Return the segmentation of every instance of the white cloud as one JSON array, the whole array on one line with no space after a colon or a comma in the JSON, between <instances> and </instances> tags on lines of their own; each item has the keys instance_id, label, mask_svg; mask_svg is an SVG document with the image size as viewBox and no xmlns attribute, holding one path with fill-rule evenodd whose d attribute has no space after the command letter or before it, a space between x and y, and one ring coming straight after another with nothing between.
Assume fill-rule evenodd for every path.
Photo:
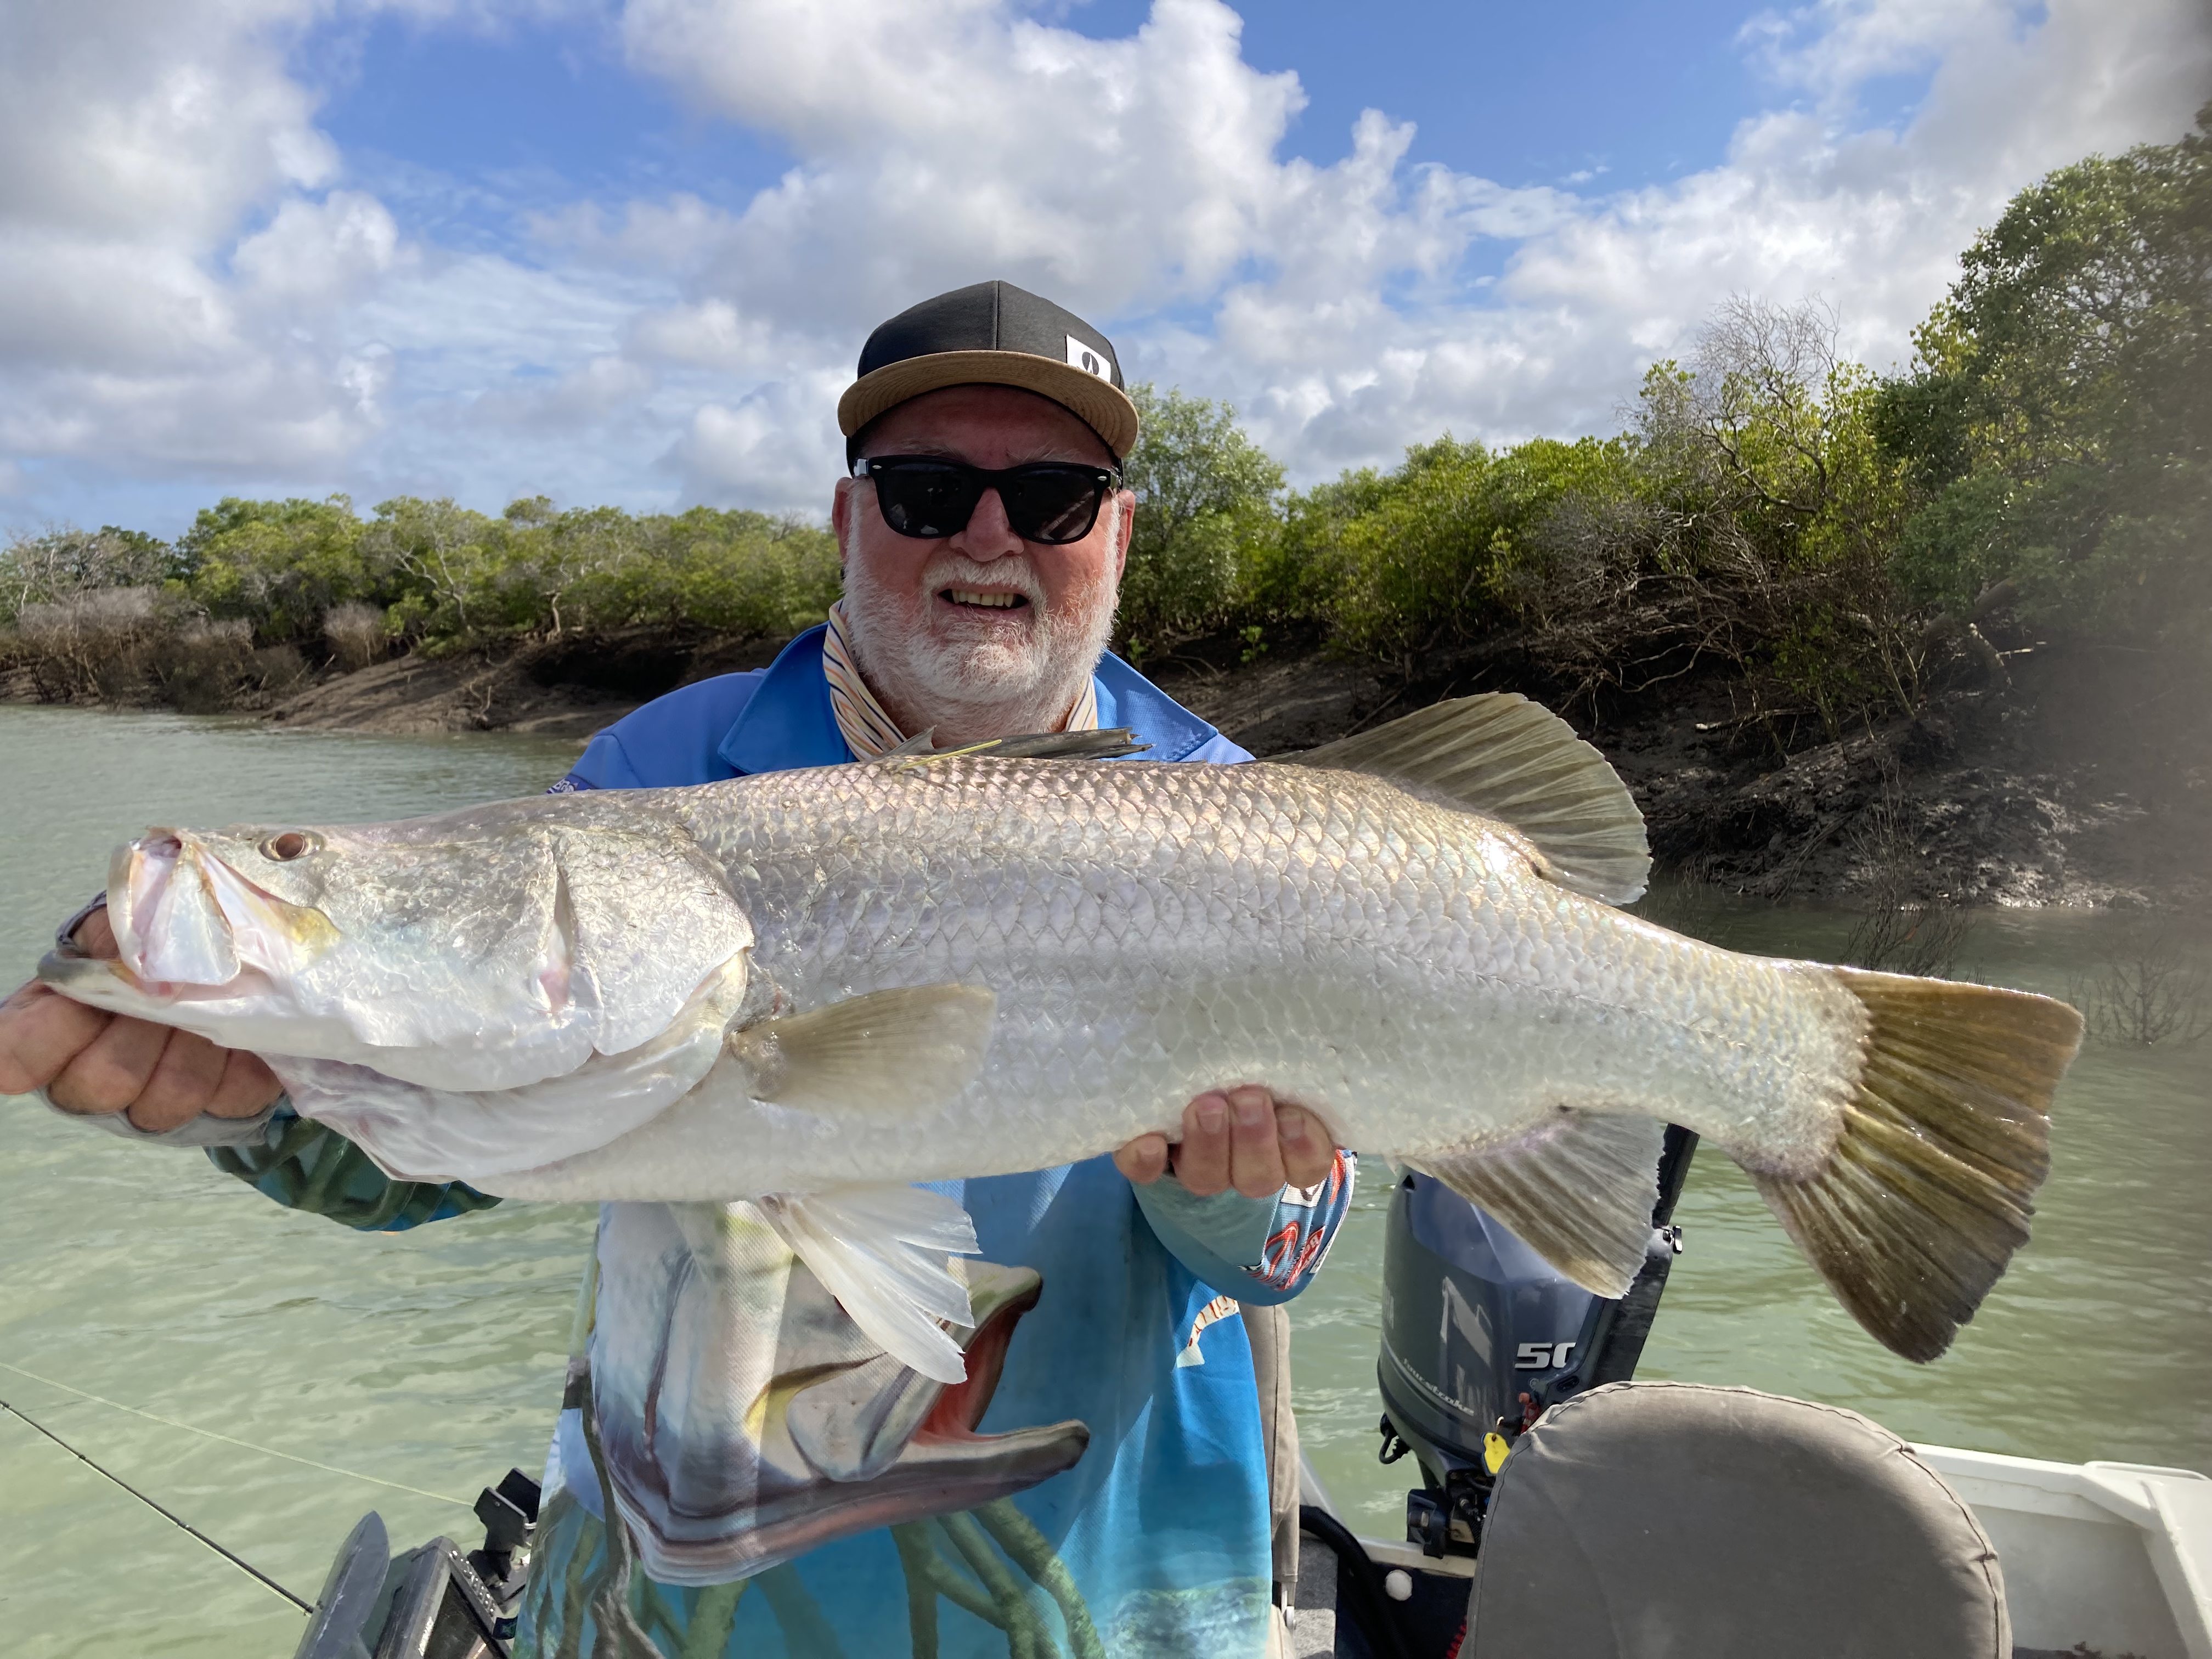
<instances>
[{"instance_id":1,"label":"white cloud","mask_svg":"<svg viewBox=\"0 0 2212 1659\"><path fill-rule=\"evenodd\" d=\"M848 376L837 369L823 369L763 384L732 405L714 401L699 407L666 459L682 477L685 498L817 514L827 514L836 466L823 458L839 454L841 443L832 411ZM783 487L772 492L761 488L763 480L778 480Z\"/></svg>"},{"instance_id":2,"label":"white cloud","mask_svg":"<svg viewBox=\"0 0 2212 1659\"><path fill-rule=\"evenodd\" d=\"M377 278L393 266L399 251L398 232L391 215L379 200L354 191L333 191L319 202L297 198L285 201L267 227L237 244L232 265L256 300L267 303L323 306L352 298L372 289Z\"/></svg>"},{"instance_id":3,"label":"white cloud","mask_svg":"<svg viewBox=\"0 0 2212 1659\"><path fill-rule=\"evenodd\" d=\"M1304 101L1294 82L1242 61L1237 15L1214 0L1160 0L1134 38L1101 43L1042 26L995 0L930 0L896 33L871 27L866 0L630 0L623 21L631 58L716 112L776 134L803 159L737 216L686 202L632 207L618 228L599 232L599 257L655 261L688 283L687 301L637 325L632 349L775 380L779 348L823 370L848 360L866 326L923 295L1002 274L1113 325L1128 365L1235 402L1300 477L1380 460L1443 428L1491 437L1605 428L1650 360L1680 349L1709 309L1734 292L1831 300L1852 348L1886 365L1955 272L1956 253L2021 185L2087 151L2178 136L2212 85L2212 33L2196 0L2056 0L2039 21L2008 0L1833 0L1748 24L1744 40L1782 89L1813 101L1746 119L1720 165L1683 180L1598 198L1501 185L1411 161L1413 131L1370 110L1334 167L1277 159L1285 126ZM1852 99L1869 76L1929 72L1928 96L1908 126L1853 130ZM761 449L706 442L695 425L678 459L713 447L721 493L788 491ZM1502 243L1515 252L1494 285L1464 275L1470 254Z\"/></svg>"},{"instance_id":4,"label":"white cloud","mask_svg":"<svg viewBox=\"0 0 2212 1659\"><path fill-rule=\"evenodd\" d=\"M403 377L393 346L362 325L359 308L419 276L422 251L406 245L389 210L370 193L340 186L344 158L316 125L316 100L287 58L308 28L341 9L357 18L380 9L472 27L559 9L558 0L13 0L0 9L0 455L21 493L58 467L124 480L169 475L224 485L239 477L326 488L356 477L392 426L386 404ZM444 330L428 349L439 355L465 343ZM95 500L63 504L81 517L101 515ZM529 331L538 319L511 314L507 327Z\"/></svg>"},{"instance_id":5,"label":"white cloud","mask_svg":"<svg viewBox=\"0 0 2212 1659\"><path fill-rule=\"evenodd\" d=\"M283 0L173 5L161 0L27 0L0 10L0 447L19 458L108 454L135 468L191 469L240 463L272 471L339 464L365 435L360 366L284 327L300 303L337 293L392 264L396 242L390 220L374 202L339 192L318 202L307 195L335 177L337 154L312 124L312 100L283 67L284 32L299 9ZM264 228L240 240L258 215L274 210Z\"/></svg>"},{"instance_id":6,"label":"white cloud","mask_svg":"<svg viewBox=\"0 0 2212 1659\"><path fill-rule=\"evenodd\" d=\"M1987 33L1991 25L2021 22L2012 5L1990 6L1985 0L1917 0L1904 5L1891 0L1818 0L1787 13L1763 10L1745 23L1738 37L1777 81L1831 98L1846 97L1869 77L1920 71L1963 41Z\"/></svg>"},{"instance_id":7,"label":"white cloud","mask_svg":"<svg viewBox=\"0 0 2212 1659\"><path fill-rule=\"evenodd\" d=\"M1646 362L1679 349L1711 307L1734 292L1831 300L1853 350L1887 364L1954 272L1956 253L2021 185L2085 152L2177 137L2212 85L2212 25L2197 0L1850 0L1759 14L1739 43L1774 85L1774 108L1747 116L1719 163L1687 179L1607 194L1515 188L1423 161L1413 127L1370 110L1332 166L1280 155L1301 87L1243 61L1238 16L1218 0L1158 0L1136 34L1102 42L1039 21L1024 0L903 0L891 30L877 0L627 0L615 22L631 64L703 113L761 132L796 158L783 177L733 211L687 196L576 204L533 221L534 261L410 242L385 204L349 179L285 52L313 21L396 6L424 27L525 27L537 15L597 12L602 0L19 0L0 10L0 464L19 491L77 458L124 477L291 479L309 489L453 490L481 503L552 487L567 500L695 498L817 512L839 458L831 408L868 327L931 292L999 275L1051 295L1112 330L1130 372L1232 400L1301 479L1380 460L1444 428L1490 438L1607 428ZM1880 127L1855 112L1871 79L1924 75L1928 92L1909 124Z\"/></svg>"}]
</instances>

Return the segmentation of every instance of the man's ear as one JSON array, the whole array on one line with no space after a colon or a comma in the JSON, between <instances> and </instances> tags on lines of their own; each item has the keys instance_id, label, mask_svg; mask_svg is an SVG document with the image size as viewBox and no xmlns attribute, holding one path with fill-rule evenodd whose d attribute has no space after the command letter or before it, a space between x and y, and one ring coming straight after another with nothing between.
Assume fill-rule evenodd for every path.
<instances>
[{"instance_id":1,"label":"man's ear","mask_svg":"<svg viewBox=\"0 0 2212 1659\"><path fill-rule=\"evenodd\" d=\"M852 491L860 481L850 477L838 479L835 488L830 517L832 531L836 541L842 568L854 507L851 502Z\"/></svg>"},{"instance_id":2,"label":"man's ear","mask_svg":"<svg viewBox=\"0 0 2212 1659\"><path fill-rule=\"evenodd\" d=\"M1117 587L1125 573L1127 553L1132 540L1137 500L1133 491L1125 489L1119 491L1117 496L1119 507L1115 550L1115 581Z\"/></svg>"}]
</instances>

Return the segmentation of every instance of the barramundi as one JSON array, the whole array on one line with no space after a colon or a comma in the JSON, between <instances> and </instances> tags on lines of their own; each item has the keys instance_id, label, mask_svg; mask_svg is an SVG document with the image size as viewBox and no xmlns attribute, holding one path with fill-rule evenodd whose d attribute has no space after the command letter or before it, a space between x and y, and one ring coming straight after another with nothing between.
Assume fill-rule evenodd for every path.
<instances>
[{"instance_id":1,"label":"barramundi","mask_svg":"<svg viewBox=\"0 0 2212 1659\"><path fill-rule=\"evenodd\" d=\"M2074 1009L2031 994L1729 952L1625 914L1650 872L1641 817L1612 769L1558 718L1517 696L1456 700L1287 760L1224 765L1148 763L1111 732L933 750L924 738L879 760L678 788L562 793L389 824L153 830L117 854L107 889L119 961L49 958L41 974L67 995L263 1053L302 1113L335 1126L396 1177L449 1180L520 1199L750 1202L882 1347L933 1377L958 1378L969 1297L945 1262L974 1243L958 1205L916 1185L1058 1166L1177 1126L1194 1095L1249 1082L1310 1109L1339 1141L1429 1172L1503 1220L1565 1273L1598 1294L1620 1295L1646 1256L1662 1125L1681 1124L1737 1162L1844 1304L1886 1346L1918 1361L1941 1354L2027 1237L2033 1194L2047 1171L2047 1109L2081 1034Z\"/></svg>"}]
</instances>

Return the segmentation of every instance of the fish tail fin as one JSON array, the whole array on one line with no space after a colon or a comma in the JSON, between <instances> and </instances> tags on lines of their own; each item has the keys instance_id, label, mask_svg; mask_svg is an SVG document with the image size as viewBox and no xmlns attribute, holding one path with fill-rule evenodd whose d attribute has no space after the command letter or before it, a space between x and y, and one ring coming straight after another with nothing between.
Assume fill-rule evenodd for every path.
<instances>
[{"instance_id":1,"label":"fish tail fin","mask_svg":"<svg viewBox=\"0 0 2212 1659\"><path fill-rule=\"evenodd\" d=\"M866 1335L903 1364L940 1382L957 1384L966 1378L965 1356L945 1326L970 1327L974 1321L967 1286L947 1268L948 1255L974 1254L979 1248L971 1218L959 1203L925 1188L892 1185L848 1188L805 1195L773 1194L753 1200L767 1220Z\"/></svg>"},{"instance_id":2,"label":"fish tail fin","mask_svg":"<svg viewBox=\"0 0 2212 1659\"><path fill-rule=\"evenodd\" d=\"M2056 1086L2081 1045L2082 1018L2069 1005L2041 996L1992 988L1841 968L1833 970L1869 1016L1862 1074L1843 1112L1843 1130L1822 1167L1803 1181L1750 1172L1763 1198L1846 1308L1879 1340L1901 1356L1923 1363L1941 1356L2028 1237L2033 1195L2048 1172L2048 1110Z\"/></svg>"}]
</instances>

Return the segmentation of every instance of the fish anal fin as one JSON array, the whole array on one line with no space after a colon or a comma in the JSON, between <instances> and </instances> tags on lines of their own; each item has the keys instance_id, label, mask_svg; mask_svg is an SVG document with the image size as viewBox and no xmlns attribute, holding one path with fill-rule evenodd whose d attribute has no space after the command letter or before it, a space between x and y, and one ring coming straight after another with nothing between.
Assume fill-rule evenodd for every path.
<instances>
[{"instance_id":1,"label":"fish anal fin","mask_svg":"<svg viewBox=\"0 0 2212 1659\"><path fill-rule=\"evenodd\" d=\"M1413 785L1466 811L1504 823L1521 833L1541 854L1540 873L1571 890L1610 903L1628 903L1643 894L1652 863L1641 814L1627 788L1602 756L1553 714L1518 694L1492 692L1440 702L1382 726L1301 753L1274 757L1283 763L1366 773Z\"/></svg>"},{"instance_id":2,"label":"fish anal fin","mask_svg":"<svg viewBox=\"0 0 2212 1659\"><path fill-rule=\"evenodd\" d=\"M988 990L955 983L882 990L752 1024L728 1035L727 1048L748 1068L752 1098L805 1109L890 1113L937 1104L965 1087L980 1072L994 1017L995 995Z\"/></svg>"},{"instance_id":3,"label":"fish anal fin","mask_svg":"<svg viewBox=\"0 0 2212 1659\"><path fill-rule=\"evenodd\" d=\"M1833 970L1869 1014L1863 1072L1843 1113L1842 1132L1822 1168L1802 1181L1748 1170L1769 1206L1849 1311L1893 1352L1923 1363L1942 1355L2028 1237L2033 1195L2048 1171L2048 1109L2057 1083L2080 1046L2082 1019L2069 1005L2027 993L1840 968Z\"/></svg>"},{"instance_id":4,"label":"fish anal fin","mask_svg":"<svg viewBox=\"0 0 2212 1659\"><path fill-rule=\"evenodd\" d=\"M1650 1244L1664 1124L1652 1118L1562 1111L1516 1139L1403 1160L1494 1216L1563 1274L1599 1296L1616 1297L1624 1294L1644 1262Z\"/></svg>"},{"instance_id":5,"label":"fish anal fin","mask_svg":"<svg viewBox=\"0 0 2212 1659\"><path fill-rule=\"evenodd\" d=\"M942 1383L960 1383L967 1375L963 1349L946 1327L969 1328L975 1321L967 1283L951 1270L950 1256L975 1254L978 1247L971 1218L959 1203L925 1188L890 1185L840 1188L813 1194L770 1194L751 1200L758 1211L866 1335L902 1364Z\"/></svg>"}]
</instances>

